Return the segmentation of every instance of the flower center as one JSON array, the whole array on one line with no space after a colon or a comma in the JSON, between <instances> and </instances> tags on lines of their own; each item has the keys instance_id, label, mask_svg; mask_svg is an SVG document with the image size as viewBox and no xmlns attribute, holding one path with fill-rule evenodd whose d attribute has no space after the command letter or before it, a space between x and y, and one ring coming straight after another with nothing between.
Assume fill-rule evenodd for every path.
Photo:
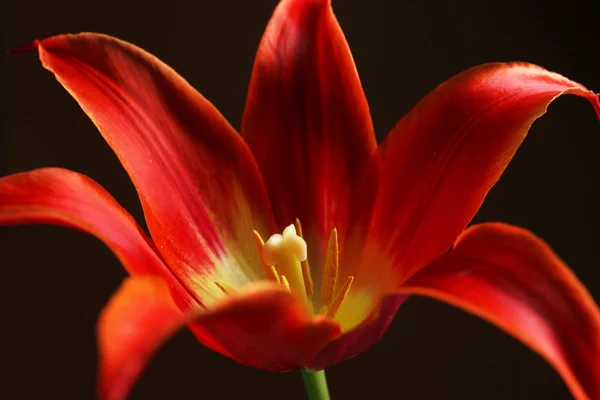
<instances>
[{"instance_id":1,"label":"flower center","mask_svg":"<svg viewBox=\"0 0 600 400\"><path fill-rule=\"evenodd\" d=\"M278 234L272 235L262 247L257 249L262 258L264 265L274 268L277 266L277 270L281 283L306 302L308 302L308 293L305 282L304 273L301 263L305 263L307 258L307 245L303 238L297 234L296 227L292 224L284 229L283 234Z\"/></svg>"},{"instance_id":2,"label":"flower center","mask_svg":"<svg viewBox=\"0 0 600 400\"><path fill-rule=\"evenodd\" d=\"M313 282L307 256L307 245L303 237L302 226L297 218L295 223L286 227L282 234L272 235L265 243L259 233L254 230L255 243L262 262L262 268L266 279L274 281L282 285L302 300L312 312L313 308ZM321 287L321 306L318 313L334 317L348 295L354 280L354 276L349 276L342 287L337 291L339 270L339 253L337 229L335 227L331 232L328 243ZM227 296L235 290L220 282L215 283Z\"/></svg>"}]
</instances>

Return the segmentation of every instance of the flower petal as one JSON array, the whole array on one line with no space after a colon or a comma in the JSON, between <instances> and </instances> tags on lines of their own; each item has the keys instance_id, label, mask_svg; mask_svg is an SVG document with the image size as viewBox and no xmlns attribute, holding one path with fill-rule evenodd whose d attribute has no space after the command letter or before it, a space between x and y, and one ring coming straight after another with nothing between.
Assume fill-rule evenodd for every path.
<instances>
[{"instance_id":1,"label":"flower petal","mask_svg":"<svg viewBox=\"0 0 600 400\"><path fill-rule=\"evenodd\" d=\"M323 316L312 316L298 298L279 285L269 282L260 282L237 294L231 296L189 325L199 341L214 350L250 367L273 371L285 371L305 367L315 354L330 341L340 334L340 326L330 318Z\"/></svg>"},{"instance_id":2,"label":"flower petal","mask_svg":"<svg viewBox=\"0 0 600 400\"><path fill-rule=\"evenodd\" d=\"M178 303L181 307L192 303L190 296L162 261L153 244L131 216L117 203L115 199L98 184L86 176L68 170L56 168L45 168L24 173L20 173L0 178L0 225L7 225L40 223L60 225L84 231L95 236L105 243L116 255L129 273L133 275L156 274L163 276L177 295Z\"/></svg>"},{"instance_id":3,"label":"flower petal","mask_svg":"<svg viewBox=\"0 0 600 400\"><path fill-rule=\"evenodd\" d=\"M387 254L403 279L447 250L476 213L488 191L499 178L526 135L531 124L546 111L547 105L560 95L570 93L587 98L593 104L600 118L600 105L596 96L578 83L534 65L519 63L489 64L470 69L450 79L428 95L395 126L381 147L383 167L380 198L373 218L372 229L374 241L384 244Z\"/></svg>"},{"instance_id":4,"label":"flower petal","mask_svg":"<svg viewBox=\"0 0 600 400\"><path fill-rule=\"evenodd\" d=\"M38 45L41 61L73 96L99 129L122 163L132 179L140 196L151 235L164 258L193 290L203 294L219 293L213 282L222 278L215 266L242 272L238 276L232 275L230 280L244 282L260 271L258 256L253 246L253 228L264 234L272 232L271 212L264 184L253 156L241 138L212 105L171 69L155 57L130 44L105 35L85 33L76 35L60 35L40 41Z\"/></svg>"},{"instance_id":5,"label":"flower petal","mask_svg":"<svg viewBox=\"0 0 600 400\"><path fill-rule=\"evenodd\" d=\"M99 397L103 400L114 400L125 399L135 381L152 355L162 343L184 325L185 321L184 315L173 301L168 287L162 279L152 276L128 278L102 312L98 322L98 344L99 360L98 383Z\"/></svg>"},{"instance_id":6,"label":"flower petal","mask_svg":"<svg viewBox=\"0 0 600 400\"><path fill-rule=\"evenodd\" d=\"M339 337L329 343L312 358L307 367L316 370L320 370L360 354L367 350L381 339L391 324L398 309L407 298L408 296L402 294L388 296L383 299L373 313L358 326L354 329L344 333Z\"/></svg>"},{"instance_id":7,"label":"flower petal","mask_svg":"<svg viewBox=\"0 0 600 400\"><path fill-rule=\"evenodd\" d=\"M333 228L337 226L341 250L346 238L370 213L375 191L365 169L377 147L368 107L349 48L328 0L282 0L276 9L267 27L259 47L255 62L242 124L242 134L252 150L262 171L280 229L299 218L309 245L312 266L322 265L328 237ZM317 243L312 243L311 238L317 238Z\"/></svg>"},{"instance_id":8,"label":"flower petal","mask_svg":"<svg viewBox=\"0 0 600 400\"><path fill-rule=\"evenodd\" d=\"M99 373L99 387L101 400L116 400L125 398L143 368L160 344L187 323L202 343L227 356L252 367L278 371L303 367L308 359L340 332L338 326L331 319L323 317L313 320L296 298L283 288L271 284L258 285L223 301L212 310L181 313L171 298L167 286L159 277L146 277L128 279L113 297L101 315L98 327L100 364Z\"/></svg>"},{"instance_id":9,"label":"flower petal","mask_svg":"<svg viewBox=\"0 0 600 400\"><path fill-rule=\"evenodd\" d=\"M583 285L568 268L543 241L524 229L500 223L487 223L473 226L461 235L452 250L410 278L400 289L400 293L425 295L448 303L472 313L494 324L521 341L545 358L561 375L577 399L600 399L600 311Z\"/></svg>"}]
</instances>

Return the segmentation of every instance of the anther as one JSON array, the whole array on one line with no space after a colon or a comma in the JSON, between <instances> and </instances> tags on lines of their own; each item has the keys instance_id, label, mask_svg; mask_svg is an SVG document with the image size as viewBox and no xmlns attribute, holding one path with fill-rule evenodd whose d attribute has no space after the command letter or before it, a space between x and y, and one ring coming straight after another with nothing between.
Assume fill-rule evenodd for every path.
<instances>
[{"instance_id":1,"label":"anther","mask_svg":"<svg viewBox=\"0 0 600 400\"><path fill-rule=\"evenodd\" d=\"M306 293L306 294L309 299L312 297L314 284L311 276L309 263L307 259L301 262L302 272ZM300 238L304 239L302 228L300 221L297 217L294 223L297 234Z\"/></svg>"},{"instance_id":2,"label":"anther","mask_svg":"<svg viewBox=\"0 0 600 400\"><path fill-rule=\"evenodd\" d=\"M346 282L327 311L327 316L333 318L347 297L350 291L354 278L354 276L349 276Z\"/></svg>"},{"instance_id":3,"label":"anther","mask_svg":"<svg viewBox=\"0 0 600 400\"><path fill-rule=\"evenodd\" d=\"M333 300L336 289L336 285L338 277L339 265L339 254L337 228L334 228L331 232L327 248L326 261L324 270L322 288L321 293L321 297L323 305L329 307Z\"/></svg>"},{"instance_id":4,"label":"anther","mask_svg":"<svg viewBox=\"0 0 600 400\"><path fill-rule=\"evenodd\" d=\"M221 282L214 282L217 287L226 295L230 295L237 292L236 291L236 290L225 284Z\"/></svg>"},{"instance_id":5,"label":"anther","mask_svg":"<svg viewBox=\"0 0 600 400\"><path fill-rule=\"evenodd\" d=\"M255 243L260 260L262 269L264 274L267 279L280 283L280 279L276 269L273 265L269 265L264 262L262 255L262 250L264 245L264 241L258 232L255 229L254 232Z\"/></svg>"}]
</instances>

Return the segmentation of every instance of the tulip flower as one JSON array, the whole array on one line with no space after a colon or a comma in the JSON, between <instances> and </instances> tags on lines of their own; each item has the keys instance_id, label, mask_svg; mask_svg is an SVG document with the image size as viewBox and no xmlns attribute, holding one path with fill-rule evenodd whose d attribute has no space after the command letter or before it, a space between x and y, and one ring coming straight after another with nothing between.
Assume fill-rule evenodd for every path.
<instances>
[{"instance_id":1,"label":"tulip flower","mask_svg":"<svg viewBox=\"0 0 600 400\"><path fill-rule=\"evenodd\" d=\"M378 147L368 107L348 46L328 0L282 0L273 14L258 49L239 135L210 103L173 70L146 51L111 36L89 33L49 37L29 46L89 116L118 157L138 191L151 239L102 186L80 173L58 168L45 168L4 177L0 181L0 224L50 223L75 228L95 235L115 253L130 275L103 310L98 323L99 359L99 392L102 399L124 399L154 351L176 331L187 325L201 344L247 366L272 371L302 370L312 398L329 398L322 369L362 353L381 338L406 296L417 294L443 301L485 319L530 347L556 369L577 400L600 399L600 311L580 281L546 243L527 230L502 223L483 223L466 229L491 187L500 177L536 119L544 114L549 103L565 93L587 98L600 117L599 97L578 83L534 65L522 63L486 64L466 70L437 87L399 121Z\"/></svg>"}]
</instances>

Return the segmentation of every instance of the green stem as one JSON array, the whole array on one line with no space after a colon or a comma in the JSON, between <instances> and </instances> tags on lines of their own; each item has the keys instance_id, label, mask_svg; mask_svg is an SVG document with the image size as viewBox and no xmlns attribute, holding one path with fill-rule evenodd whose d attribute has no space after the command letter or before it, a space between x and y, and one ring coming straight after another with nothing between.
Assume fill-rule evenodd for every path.
<instances>
[{"instance_id":1,"label":"green stem","mask_svg":"<svg viewBox=\"0 0 600 400\"><path fill-rule=\"evenodd\" d=\"M306 391L309 399L312 400L330 400L325 374L324 370L315 371L307 369L301 369L301 373L304 381Z\"/></svg>"}]
</instances>

